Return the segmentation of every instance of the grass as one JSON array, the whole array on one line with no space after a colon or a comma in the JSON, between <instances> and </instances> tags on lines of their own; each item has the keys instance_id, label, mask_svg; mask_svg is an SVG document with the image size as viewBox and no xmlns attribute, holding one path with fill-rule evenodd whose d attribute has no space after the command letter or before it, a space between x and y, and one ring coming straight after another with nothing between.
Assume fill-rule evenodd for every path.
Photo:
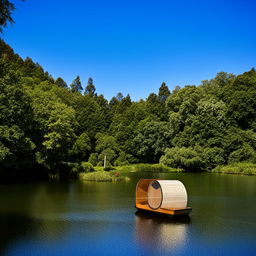
<instances>
[{"instance_id":1,"label":"grass","mask_svg":"<svg viewBox=\"0 0 256 256\"><path fill-rule=\"evenodd\" d=\"M79 173L79 179L86 181L106 182L127 181L131 180L123 174L133 172L142 172L161 173L184 172L184 169L177 169L173 168L160 164L132 164L134 165L129 165L113 167L111 171L104 171L104 168L100 166L94 167L95 172L83 173ZM233 174L256 175L256 164L247 162L239 162L241 163L236 163L224 166L218 166L211 171L210 172L216 173Z\"/></svg>"},{"instance_id":2,"label":"grass","mask_svg":"<svg viewBox=\"0 0 256 256\"><path fill-rule=\"evenodd\" d=\"M179 169L173 168L160 164L134 164L132 165L128 165L115 167L115 170L121 172L142 172L161 173L166 173L177 172L181 172L185 171L183 169Z\"/></svg>"},{"instance_id":3,"label":"grass","mask_svg":"<svg viewBox=\"0 0 256 256\"><path fill-rule=\"evenodd\" d=\"M211 172L229 174L237 174L252 175L256 175L256 164L247 162L239 162L241 163L228 164L230 165L222 166L218 166L211 171Z\"/></svg>"},{"instance_id":4,"label":"grass","mask_svg":"<svg viewBox=\"0 0 256 256\"><path fill-rule=\"evenodd\" d=\"M134 165L129 165L112 167L110 171L104 171L104 169L102 166L98 166L94 167L95 172L84 173L80 173L79 176L80 180L88 181L107 182L111 182L120 181L124 180L128 182L129 178L124 176L125 173L134 172L142 172L161 173L182 172L185 170L172 168L163 165L161 164L132 164Z\"/></svg>"},{"instance_id":5,"label":"grass","mask_svg":"<svg viewBox=\"0 0 256 256\"><path fill-rule=\"evenodd\" d=\"M110 182L123 181L127 181L131 180L129 178L124 176L120 176L120 174L116 172L107 172L102 170L98 170L98 171L87 173L80 173L79 176L80 180L88 181L105 182Z\"/></svg>"},{"instance_id":6,"label":"grass","mask_svg":"<svg viewBox=\"0 0 256 256\"><path fill-rule=\"evenodd\" d=\"M186 170L173 168L164 165L162 164L130 164L132 165L117 166L110 168L113 169L108 172L115 172L125 173L134 172L142 172L161 173L166 173L179 172L183 172ZM104 171L104 168L101 166L97 166L93 168L96 171Z\"/></svg>"}]
</instances>

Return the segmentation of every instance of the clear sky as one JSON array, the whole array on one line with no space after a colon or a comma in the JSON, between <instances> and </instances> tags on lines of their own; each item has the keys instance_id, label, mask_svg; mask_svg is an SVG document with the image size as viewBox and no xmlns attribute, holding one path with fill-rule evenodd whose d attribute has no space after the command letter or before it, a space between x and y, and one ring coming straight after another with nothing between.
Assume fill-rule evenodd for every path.
<instances>
[{"instance_id":1,"label":"clear sky","mask_svg":"<svg viewBox=\"0 0 256 256\"><path fill-rule=\"evenodd\" d=\"M98 94L102 94L109 99L120 91L125 95L129 93L134 100L147 97L149 93L156 92L164 80L171 90L177 85L200 84L201 80L213 78L217 72L223 71L238 74L248 70L256 66L256 0L250 0L123 0L39 0L28 0L24 2L15 0L16 10L13 15L16 24L5 29L3 38L22 57L30 56L34 61L40 63L54 78L61 76L69 85L78 73L84 86L89 76L93 78Z\"/></svg>"}]
</instances>

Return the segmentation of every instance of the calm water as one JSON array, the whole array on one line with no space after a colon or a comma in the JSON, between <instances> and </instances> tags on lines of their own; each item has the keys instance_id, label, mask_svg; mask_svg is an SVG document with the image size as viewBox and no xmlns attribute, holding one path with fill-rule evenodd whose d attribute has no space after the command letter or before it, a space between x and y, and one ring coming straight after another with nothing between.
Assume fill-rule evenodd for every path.
<instances>
[{"instance_id":1,"label":"calm water","mask_svg":"<svg viewBox=\"0 0 256 256\"><path fill-rule=\"evenodd\" d=\"M131 181L118 183L83 183L78 181L70 182L49 182L7 186L0 186L0 255L114 255L252 255L256 255L256 177L230 175L204 174L131 174ZM152 178L179 179L186 185L189 197L189 206L194 207L190 217L177 220L171 218L161 217L136 213L134 206L134 194L136 182L141 178Z\"/></svg>"}]
</instances>

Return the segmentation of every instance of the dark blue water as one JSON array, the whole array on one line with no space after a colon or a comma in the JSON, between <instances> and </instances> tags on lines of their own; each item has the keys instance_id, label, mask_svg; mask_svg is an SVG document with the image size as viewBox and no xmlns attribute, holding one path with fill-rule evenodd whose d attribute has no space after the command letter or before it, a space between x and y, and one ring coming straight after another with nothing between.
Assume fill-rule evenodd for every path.
<instances>
[{"instance_id":1,"label":"dark blue water","mask_svg":"<svg viewBox=\"0 0 256 256\"><path fill-rule=\"evenodd\" d=\"M0 186L0 255L122 255L256 255L256 177L231 175L205 174L131 174L131 182L107 183L85 183L77 181L67 182L50 182L5 186ZM158 177L168 179L179 179L186 185L189 197L189 205L194 208L189 218L176 219L139 213L134 209L134 193L137 180L142 178Z\"/></svg>"}]
</instances>

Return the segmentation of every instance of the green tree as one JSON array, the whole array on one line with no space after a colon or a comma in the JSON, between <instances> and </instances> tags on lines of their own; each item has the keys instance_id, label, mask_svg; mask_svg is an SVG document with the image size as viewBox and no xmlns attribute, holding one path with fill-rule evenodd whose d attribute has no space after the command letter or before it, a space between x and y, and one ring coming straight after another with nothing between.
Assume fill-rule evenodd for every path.
<instances>
[{"instance_id":1,"label":"green tree","mask_svg":"<svg viewBox=\"0 0 256 256\"><path fill-rule=\"evenodd\" d=\"M72 105L75 110L76 115L76 119L78 123L78 127L77 131L78 135L80 133L86 132L90 138L92 143L93 144L94 144L95 138L96 133L104 131L106 126L104 112L103 113L102 108L99 104L98 105L97 98L89 96L89 95L84 96L80 95L77 95L74 99L73 104L74 105Z\"/></svg>"},{"instance_id":2,"label":"green tree","mask_svg":"<svg viewBox=\"0 0 256 256\"><path fill-rule=\"evenodd\" d=\"M35 147L33 140L34 129L33 125L33 112L30 97L23 91L21 86L15 73L7 69L4 77L0 79L0 164L0 168L3 172L7 169L14 169L25 168L23 172L32 167L35 163L35 159L33 154Z\"/></svg>"},{"instance_id":3,"label":"green tree","mask_svg":"<svg viewBox=\"0 0 256 256\"><path fill-rule=\"evenodd\" d=\"M158 94L158 98L160 102L165 102L167 98L171 95L170 91L167 85L165 85L167 84L163 82L160 87L159 90Z\"/></svg>"},{"instance_id":4,"label":"green tree","mask_svg":"<svg viewBox=\"0 0 256 256\"><path fill-rule=\"evenodd\" d=\"M196 150L190 147L186 148L184 147L178 148L180 147L172 147L174 148L170 148L166 149L165 154L161 157L160 162L161 163L165 165L169 166L173 168L179 168L183 169L187 171L198 171L202 170L202 160L200 156Z\"/></svg>"},{"instance_id":5,"label":"green tree","mask_svg":"<svg viewBox=\"0 0 256 256\"><path fill-rule=\"evenodd\" d=\"M83 90L82 85L80 79L80 78L78 75L74 80L70 86L71 87L71 91L74 92L81 92Z\"/></svg>"},{"instance_id":6,"label":"green tree","mask_svg":"<svg viewBox=\"0 0 256 256\"><path fill-rule=\"evenodd\" d=\"M91 154L88 161L94 166L97 166L98 162L98 153L91 153Z\"/></svg>"},{"instance_id":7,"label":"green tree","mask_svg":"<svg viewBox=\"0 0 256 256\"><path fill-rule=\"evenodd\" d=\"M97 141L96 142L96 150L98 154L98 165L103 165L104 158L106 155L107 159L107 165L114 165L114 163L117 158L119 151L119 147L117 143L115 138L112 136L101 133L98 133L96 136Z\"/></svg>"},{"instance_id":8,"label":"green tree","mask_svg":"<svg viewBox=\"0 0 256 256\"><path fill-rule=\"evenodd\" d=\"M14 21L11 16L13 11L15 10L14 4L11 2L7 0L1 0L0 3L0 33L2 33L3 28L7 26L8 23L14 23Z\"/></svg>"},{"instance_id":9,"label":"green tree","mask_svg":"<svg viewBox=\"0 0 256 256\"><path fill-rule=\"evenodd\" d=\"M124 97L122 93L120 92L118 93L117 94L116 98L120 103L122 101Z\"/></svg>"},{"instance_id":10,"label":"green tree","mask_svg":"<svg viewBox=\"0 0 256 256\"><path fill-rule=\"evenodd\" d=\"M142 162L149 163L154 163L159 162L159 159L164 152L165 149L170 145L169 143L170 139L168 131L167 123L164 122L148 121L145 122L144 119L139 126L140 127L137 131L137 136L133 139L132 144L134 149L134 153L137 158Z\"/></svg>"},{"instance_id":11,"label":"green tree","mask_svg":"<svg viewBox=\"0 0 256 256\"><path fill-rule=\"evenodd\" d=\"M99 152L100 152L107 149L111 149L115 151L117 151L119 150L118 147L116 140L113 136L100 133L97 133L96 136L97 141L96 146L96 151Z\"/></svg>"},{"instance_id":12,"label":"green tree","mask_svg":"<svg viewBox=\"0 0 256 256\"><path fill-rule=\"evenodd\" d=\"M96 89L93 83L93 80L90 76L88 79L87 86L86 86L84 94L86 95L95 96L95 93Z\"/></svg>"},{"instance_id":13,"label":"green tree","mask_svg":"<svg viewBox=\"0 0 256 256\"><path fill-rule=\"evenodd\" d=\"M91 144L89 136L88 137L87 133L82 133L76 140L72 148L70 153L77 159L81 162L82 161L87 161L91 148Z\"/></svg>"},{"instance_id":14,"label":"green tree","mask_svg":"<svg viewBox=\"0 0 256 256\"><path fill-rule=\"evenodd\" d=\"M60 77L59 77L55 80L55 84L60 87L67 88L67 83Z\"/></svg>"},{"instance_id":15,"label":"green tree","mask_svg":"<svg viewBox=\"0 0 256 256\"><path fill-rule=\"evenodd\" d=\"M29 91L29 93L32 99L32 104L34 112L34 117L36 124L38 128L37 137L37 141L36 156L38 163L44 166L50 170L57 171L61 163L67 161L69 154L71 148L74 143L75 139L75 135L74 131L77 124L75 118L75 113L74 109L61 102L60 98L57 97L50 88L46 91L42 91L40 86L34 89Z\"/></svg>"}]
</instances>

